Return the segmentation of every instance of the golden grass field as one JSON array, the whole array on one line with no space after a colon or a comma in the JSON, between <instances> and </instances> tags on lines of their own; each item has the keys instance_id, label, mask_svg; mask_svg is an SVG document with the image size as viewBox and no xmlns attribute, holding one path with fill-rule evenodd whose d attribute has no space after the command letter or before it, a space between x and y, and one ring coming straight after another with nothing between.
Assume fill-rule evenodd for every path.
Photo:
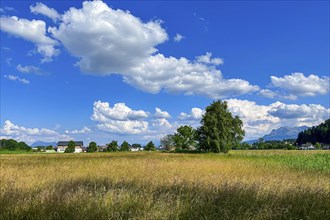
<instances>
[{"instance_id":1,"label":"golden grass field","mask_svg":"<svg viewBox=\"0 0 330 220\"><path fill-rule=\"evenodd\" d=\"M330 219L330 151L302 151L271 150L267 151L232 151L228 154L183 154L152 152L136 152L65 154L0 154L1 165L0 202L0 219L188 219Z\"/></svg>"}]
</instances>

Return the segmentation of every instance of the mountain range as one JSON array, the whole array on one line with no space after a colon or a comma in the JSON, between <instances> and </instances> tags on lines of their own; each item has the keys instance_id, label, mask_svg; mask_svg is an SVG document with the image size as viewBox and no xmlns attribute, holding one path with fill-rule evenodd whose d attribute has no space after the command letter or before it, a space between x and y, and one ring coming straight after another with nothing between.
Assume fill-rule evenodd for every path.
<instances>
[{"instance_id":1,"label":"mountain range","mask_svg":"<svg viewBox=\"0 0 330 220\"><path fill-rule=\"evenodd\" d=\"M49 142L38 141L34 142L32 145L31 143L31 147L39 147L37 146L45 147L50 145L55 146L57 146L57 142Z\"/></svg>"},{"instance_id":2,"label":"mountain range","mask_svg":"<svg viewBox=\"0 0 330 220\"><path fill-rule=\"evenodd\" d=\"M289 139L297 139L298 134L302 131L309 128L310 127L304 126L300 126L302 127L281 127L277 129L273 129L270 133L261 137L264 141L272 141L274 140L279 141ZM251 140L249 141L245 141L250 144L257 142L259 140Z\"/></svg>"}]
</instances>

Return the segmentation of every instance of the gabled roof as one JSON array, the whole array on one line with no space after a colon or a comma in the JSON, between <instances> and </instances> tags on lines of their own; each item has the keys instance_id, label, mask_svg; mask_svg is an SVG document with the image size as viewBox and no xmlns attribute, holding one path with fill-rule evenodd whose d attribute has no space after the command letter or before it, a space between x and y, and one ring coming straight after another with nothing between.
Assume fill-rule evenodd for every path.
<instances>
[{"instance_id":1,"label":"gabled roof","mask_svg":"<svg viewBox=\"0 0 330 220\"><path fill-rule=\"evenodd\" d=\"M69 141L58 141L57 146L68 146ZM83 141L74 141L76 146L83 146Z\"/></svg>"}]
</instances>

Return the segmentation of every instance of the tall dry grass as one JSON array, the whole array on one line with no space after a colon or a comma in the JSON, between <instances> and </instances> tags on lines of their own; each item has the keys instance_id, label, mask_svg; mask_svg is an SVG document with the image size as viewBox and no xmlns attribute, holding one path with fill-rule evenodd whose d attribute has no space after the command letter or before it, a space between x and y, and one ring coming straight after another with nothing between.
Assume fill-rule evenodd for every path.
<instances>
[{"instance_id":1,"label":"tall dry grass","mask_svg":"<svg viewBox=\"0 0 330 220\"><path fill-rule=\"evenodd\" d=\"M328 161L323 161L323 157L328 158L330 154L326 152L270 151L235 151L228 155L216 154L179 154L139 152L135 153L55 154L0 155L1 162L0 205L1 210L0 219L330 219L330 175ZM317 166L303 166L320 157L319 165L326 168L322 169ZM287 162L295 159L302 161L299 166Z\"/></svg>"}]
</instances>

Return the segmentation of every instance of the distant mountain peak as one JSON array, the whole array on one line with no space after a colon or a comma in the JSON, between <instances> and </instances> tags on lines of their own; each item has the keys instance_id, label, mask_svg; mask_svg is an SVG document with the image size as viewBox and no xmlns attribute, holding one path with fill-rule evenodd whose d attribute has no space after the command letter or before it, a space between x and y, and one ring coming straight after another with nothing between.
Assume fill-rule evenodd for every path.
<instances>
[{"instance_id":1,"label":"distant mountain peak","mask_svg":"<svg viewBox=\"0 0 330 220\"><path fill-rule=\"evenodd\" d=\"M50 145L55 146L57 145L57 142L46 142L38 140L39 141L37 141L32 144L31 143L31 147L44 146L45 147Z\"/></svg>"},{"instance_id":2,"label":"distant mountain peak","mask_svg":"<svg viewBox=\"0 0 330 220\"><path fill-rule=\"evenodd\" d=\"M281 127L277 129L273 129L269 134L265 135L262 137L265 141L274 140L278 140L280 141L286 139L296 139L299 133L300 132L304 130L310 128L306 126L301 126L299 127Z\"/></svg>"},{"instance_id":3,"label":"distant mountain peak","mask_svg":"<svg viewBox=\"0 0 330 220\"><path fill-rule=\"evenodd\" d=\"M310 127L305 126L295 127L289 127L285 126L287 127L282 127L275 129L274 129L268 134L261 137L264 141L280 141L288 139L297 139L299 133L304 130L308 129ZM246 142L251 144L256 142L259 140L251 140Z\"/></svg>"}]
</instances>

